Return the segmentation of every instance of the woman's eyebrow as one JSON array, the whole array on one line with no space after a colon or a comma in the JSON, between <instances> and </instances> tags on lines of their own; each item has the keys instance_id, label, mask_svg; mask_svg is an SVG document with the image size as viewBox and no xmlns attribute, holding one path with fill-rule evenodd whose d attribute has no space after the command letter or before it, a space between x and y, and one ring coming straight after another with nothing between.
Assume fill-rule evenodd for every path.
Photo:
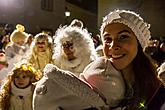
<instances>
[{"instance_id":1,"label":"woman's eyebrow","mask_svg":"<svg viewBox=\"0 0 165 110\"><path fill-rule=\"evenodd\" d=\"M128 33L132 33L131 32L127 30L123 30L117 33L120 34L124 32Z\"/></svg>"},{"instance_id":2,"label":"woman's eyebrow","mask_svg":"<svg viewBox=\"0 0 165 110\"><path fill-rule=\"evenodd\" d=\"M106 31L103 35L103 36L107 35L105 36L109 35L107 36L111 35L107 32Z\"/></svg>"}]
</instances>

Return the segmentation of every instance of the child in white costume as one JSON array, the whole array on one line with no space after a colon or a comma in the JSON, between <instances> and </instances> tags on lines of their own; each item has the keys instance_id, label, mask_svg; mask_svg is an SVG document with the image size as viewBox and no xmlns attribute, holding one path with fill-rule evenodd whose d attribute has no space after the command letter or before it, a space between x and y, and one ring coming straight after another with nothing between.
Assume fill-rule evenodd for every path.
<instances>
[{"instance_id":1,"label":"child in white costume","mask_svg":"<svg viewBox=\"0 0 165 110\"><path fill-rule=\"evenodd\" d=\"M64 26L60 28L59 28L56 33L54 37L55 46L53 58L54 62L55 65L61 69L66 70L73 72L76 76L80 76L79 75L89 63L96 59L97 57L94 47L94 44L89 33L86 29L80 28L77 26Z\"/></svg>"},{"instance_id":2,"label":"child in white costume","mask_svg":"<svg viewBox=\"0 0 165 110\"><path fill-rule=\"evenodd\" d=\"M2 86L0 93L0 109L3 110L32 110L32 96L34 88L34 85L32 83L36 82L40 77L38 73L36 71L31 65L27 64L22 64L15 66L11 72L8 76L6 80L4 80L4 84Z\"/></svg>"},{"instance_id":3,"label":"child in white costume","mask_svg":"<svg viewBox=\"0 0 165 110\"><path fill-rule=\"evenodd\" d=\"M23 56L25 53L27 49L25 48L25 44L28 38L28 34L24 32L25 30L24 26L23 26L19 24L18 25L17 23L16 28L12 33L10 36L10 41L12 42L7 45L5 50L8 62L11 58L12 59L16 57L17 56L20 56L18 57L17 58L21 59L19 57Z\"/></svg>"},{"instance_id":4,"label":"child in white costume","mask_svg":"<svg viewBox=\"0 0 165 110\"><path fill-rule=\"evenodd\" d=\"M26 48L25 44L28 38L28 34L24 32L25 30L24 26L23 26L19 24L17 24L16 27L16 29L14 30L10 36L10 38L11 42L6 46L5 53L7 59L8 67L1 69L0 72L1 76L0 74L0 80L3 80L11 70L14 66L14 64L18 63L20 61L26 60L27 56L26 57L28 50L28 48Z\"/></svg>"}]
</instances>

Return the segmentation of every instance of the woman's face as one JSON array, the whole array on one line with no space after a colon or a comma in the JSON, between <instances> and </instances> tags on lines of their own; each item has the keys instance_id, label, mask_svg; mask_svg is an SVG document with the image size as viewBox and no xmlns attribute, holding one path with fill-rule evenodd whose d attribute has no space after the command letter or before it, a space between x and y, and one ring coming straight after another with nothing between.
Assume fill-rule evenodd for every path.
<instances>
[{"instance_id":1,"label":"woman's face","mask_svg":"<svg viewBox=\"0 0 165 110\"><path fill-rule=\"evenodd\" d=\"M15 84L18 88L22 88L22 89L27 87L30 83L30 77L26 74L28 73L21 73L21 70L19 74L19 72L17 73L16 74L14 78L14 82Z\"/></svg>"},{"instance_id":2,"label":"woman's face","mask_svg":"<svg viewBox=\"0 0 165 110\"><path fill-rule=\"evenodd\" d=\"M129 29L126 25L119 23L113 23L106 26L103 32L103 48L104 54L112 63L115 67L116 69L120 70L124 69L129 66L135 57L136 57L138 49L138 43L136 37L130 28Z\"/></svg>"}]
</instances>

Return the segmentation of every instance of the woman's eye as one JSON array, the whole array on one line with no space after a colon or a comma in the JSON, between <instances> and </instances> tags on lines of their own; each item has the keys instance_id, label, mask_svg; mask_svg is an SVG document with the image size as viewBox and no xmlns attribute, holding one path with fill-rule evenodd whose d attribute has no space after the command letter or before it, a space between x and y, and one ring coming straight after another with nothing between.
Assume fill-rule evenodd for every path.
<instances>
[{"instance_id":1,"label":"woman's eye","mask_svg":"<svg viewBox=\"0 0 165 110\"><path fill-rule=\"evenodd\" d=\"M109 37L105 38L104 37L104 42L107 43L111 43L112 41L113 40Z\"/></svg>"},{"instance_id":2,"label":"woman's eye","mask_svg":"<svg viewBox=\"0 0 165 110\"><path fill-rule=\"evenodd\" d=\"M125 40L130 37L127 35L121 35L119 38L119 40Z\"/></svg>"}]
</instances>

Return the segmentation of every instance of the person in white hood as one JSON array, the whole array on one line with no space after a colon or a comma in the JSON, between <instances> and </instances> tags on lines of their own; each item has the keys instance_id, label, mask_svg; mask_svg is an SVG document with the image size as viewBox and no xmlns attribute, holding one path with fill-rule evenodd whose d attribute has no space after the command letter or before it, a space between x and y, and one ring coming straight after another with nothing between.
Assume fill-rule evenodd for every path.
<instances>
[{"instance_id":1,"label":"person in white hood","mask_svg":"<svg viewBox=\"0 0 165 110\"><path fill-rule=\"evenodd\" d=\"M90 33L85 29L83 28L79 28L78 26L74 26L73 24L69 26L64 26L59 28L56 32L54 39L55 46L53 58L54 62L55 65L61 69L70 71L74 73L75 73L76 76L79 76L80 73L83 72L84 68L91 62L97 58L97 55L95 50L93 41L92 41Z\"/></svg>"}]
</instances>

